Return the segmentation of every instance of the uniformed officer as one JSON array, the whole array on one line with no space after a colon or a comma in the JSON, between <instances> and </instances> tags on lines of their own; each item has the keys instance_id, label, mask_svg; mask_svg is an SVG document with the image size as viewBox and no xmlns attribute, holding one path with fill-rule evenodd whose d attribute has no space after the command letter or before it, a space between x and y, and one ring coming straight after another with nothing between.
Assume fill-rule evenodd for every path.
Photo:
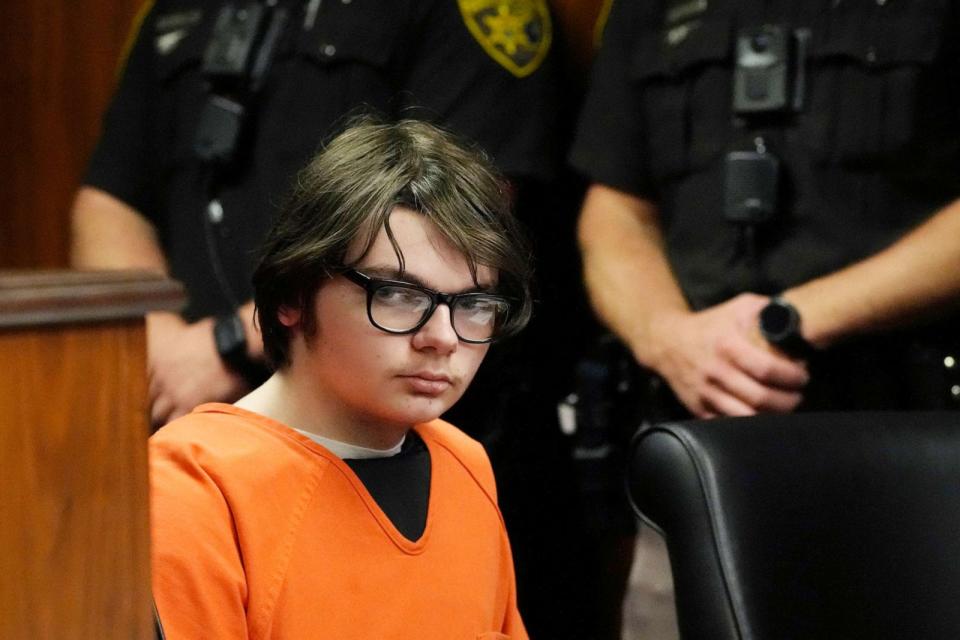
<instances>
[{"instance_id":1,"label":"uniformed officer","mask_svg":"<svg viewBox=\"0 0 960 640\"><path fill-rule=\"evenodd\" d=\"M586 284L595 311L647 374L632 390L639 414L628 426L634 429L641 421L816 409L905 409L955 406L960 390L956 348L960 326L949 318L960 296L960 214L957 179L960 168L960 80L957 69L958 4L951 0L819 0L799 3L776 0L614 0L571 155L571 163L592 181L580 214L579 234Z\"/></svg>"},{"instance_id":2,"label":"uniformed officer","mask_svg":"<svg viewBox=\"0 0 960 640\"><path fill-rule=\"evenodd\" d=\"M185 283L190 301L183 314L150 314L147 323L152 419L158 426L208 400L236 400L260 374L261 344L252 320L250 279L256 248L295 172L356 113L375 111L385 116L427 117L482 145L512 182L519 217L532 229L540 268L551 276L541 289L542 299L565 296L561 314L540 311L512 354L495 348L454 421L486 444L499 479L500 501L515 549L520 605L535 637L580 637L590 623L580 614L592 589L578 573L578 540L570 497L572 480L559 468L565 455L553 417L576 328L570 325L570 292L558 284L566 278L547 264L566 269L576 261L549 257L571 243L563 233L563 208L545 200L559 155L551 24L545 0L271 0L210 3L197 0L157 0L145 9L99 142L73 210L73 265L86 268L142 268L166 273ZM552 339L550 323L564 324L564 350ZM567 226L571 240L575 210Z\"/></svg>"},{"instance_id":3,"label":"uniformed officer","mask_svg":"<svg viewBox=\"0 0 960 640\"><path fill-rule=\"evenodd\" d=\"M208 399L232 400L245 386L250 360L260 360L260 342L252 323L249 280L256 248L294 174L330 135L343 127L349 114L361 111L430 118L481 144L514 180L549 178L555 165L551 110L542 106L552 98L552 77L546 60L550 45L550 19L543 0L509 3L490 1L373 2L366 0L207 3L194 0L160 0L148 7L104 123L103 133L74 207L73 264L88 268L136 267L167 272L186 285L190 301L182 316L151 314L148 326L153 421L158 425Z\"/></svg>"},{"instance_id":4,"label":"uniformed officer","mask_svg":"<svg viewBox=\"0 0 960 640\"><path fill-rule=\"evenodd\" d=\"M960 394L955 348L959 327L948 318L960 298L960 220L957 179L960 168L960 76L957 69L958 3L904 0L788 2L666 1L617 0L611 13L571 159L593 181L581 210L579 233L587 286L596 311L639 363L664 379L688 414L704 417L813 409L953 407Z\"/></svg>"}]
</instances>

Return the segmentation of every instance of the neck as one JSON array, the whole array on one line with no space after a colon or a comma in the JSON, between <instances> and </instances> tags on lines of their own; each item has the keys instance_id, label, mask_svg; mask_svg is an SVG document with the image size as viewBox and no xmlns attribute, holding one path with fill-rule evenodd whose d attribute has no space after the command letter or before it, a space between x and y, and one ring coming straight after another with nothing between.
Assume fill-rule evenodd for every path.
<instances>
[{"instance_id":1,"label":"neck","mask_svg":"<svg viewBox=\"0 0 960 640\"><path fill-rule=\"evenodd\" d=\"M341 403L330 397L311 380L298 375L291 369L276 372L262 385L237 402L236 406L258 413L295 429L344 443L372 449L389 449L399 444L412 426L388 423L345 410Z\"/></svg>"}]
</instances>

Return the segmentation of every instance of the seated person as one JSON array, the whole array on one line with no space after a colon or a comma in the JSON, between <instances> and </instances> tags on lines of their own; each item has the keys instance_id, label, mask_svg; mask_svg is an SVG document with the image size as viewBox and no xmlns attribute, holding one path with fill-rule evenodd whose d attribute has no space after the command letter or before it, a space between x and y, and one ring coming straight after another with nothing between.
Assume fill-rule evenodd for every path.
<instances>
[{"instance_id":1,"label":"seated person","mask_svg":"<svg viewBox=\"0 0 960 640\"><path fill-rule=\"evenodd\" d=\"M424 640L528 638L517 609L511 550L497 502L492 470L481 445L438 417L461 397L493 341L521 329L530 316L529 254L509 210L509 191L488 160L429 124L407 121L385 125L364 120L334 139L305 169L269 235L254 280L257 315L274 375L234 405L204 404L158 431L150 440L154 595L167 638L413 639Z\"/></svg>"}]
</instances>

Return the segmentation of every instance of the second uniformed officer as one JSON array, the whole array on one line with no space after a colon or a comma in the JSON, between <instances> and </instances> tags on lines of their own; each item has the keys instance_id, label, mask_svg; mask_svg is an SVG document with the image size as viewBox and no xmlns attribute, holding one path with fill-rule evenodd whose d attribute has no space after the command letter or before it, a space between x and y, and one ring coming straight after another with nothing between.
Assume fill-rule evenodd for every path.
<instances>
[{"instance_id":1,"label":"second uniformed officer","mask_svg":"<svg viewBox=\"0 0 960 640\"><path fill-rule=\"evenodd\" d=\"M914 408L950 406L960 393L953 350L959 327L945 320L960 298L960 186L960 76L956 67L959 6L956 2L822 0L808 3L713 0L648 1L618 0L610 16L571 161L593 181L582 209L579 232L587 284L594 307L639 363L665 381L684 410L699 417L792 411L796 409Z\"/></svg>"}]
</instances>

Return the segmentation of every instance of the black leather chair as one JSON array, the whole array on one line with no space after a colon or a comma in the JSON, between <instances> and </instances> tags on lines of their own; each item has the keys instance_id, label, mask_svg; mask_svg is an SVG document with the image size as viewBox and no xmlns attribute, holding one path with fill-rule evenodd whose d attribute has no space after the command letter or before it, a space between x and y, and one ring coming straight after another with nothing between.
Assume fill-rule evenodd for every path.
<instances>
[{"instance_id":1,"label":"black leather chair","mask_svg":"<svg viewBox=\"0 0 960 640\"><path fill-rule=\"evenodd\" d=\"M679 627L683 640L833 640L960 640L960 412L956 413L860 413L804 414L662 424L639 433L632 442L628 483L636 512L665 535L673 571Z\"/></svg>"}]
</instances>

